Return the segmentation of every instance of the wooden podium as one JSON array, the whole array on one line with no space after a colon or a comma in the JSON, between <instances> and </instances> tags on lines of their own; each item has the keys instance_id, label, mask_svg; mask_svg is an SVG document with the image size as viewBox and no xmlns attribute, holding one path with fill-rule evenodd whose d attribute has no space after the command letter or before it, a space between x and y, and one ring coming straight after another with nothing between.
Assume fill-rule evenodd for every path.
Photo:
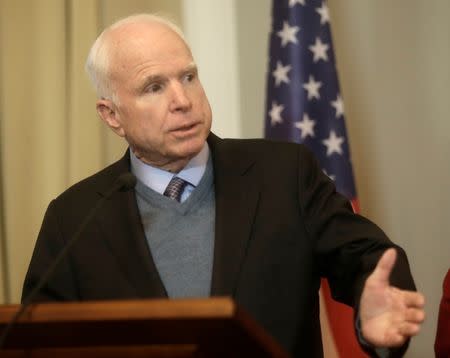
<instances>
[{"instance_id":1,"label":"wooden podium","mask_svg":"<svg viewBox=\"0 0 450 358\"><path fill-rule=\"evenodd\" d=\"M210 298L212 299L154 300L138 300L73 303L45 303L31 305L11 330L4 348L0 350L0 357L11 358L33 357L92 358L106 358L127 357L131 358L152 357L164 358L175 357L290 357L287 353L259 326L229 298ZM16 305L0 306L0 333L6 326L20 306Z\"/></svg>"}]
</instances>

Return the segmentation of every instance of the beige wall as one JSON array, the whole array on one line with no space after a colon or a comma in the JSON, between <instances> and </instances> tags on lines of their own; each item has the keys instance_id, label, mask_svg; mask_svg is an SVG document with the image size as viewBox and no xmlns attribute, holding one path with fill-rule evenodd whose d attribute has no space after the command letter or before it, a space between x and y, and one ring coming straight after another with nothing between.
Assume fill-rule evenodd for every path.
<instances>
[{"instance_id":1,"label":"beige wall","mask_svg":"<svg viewBox=\"0 0 450 358\"><path fill-rule=\"evenodd\" d=\"M418 286L428 297L428 318L422 334L413 341L407 358L431 357L443 275L450 265L450 127L450 47L450 2L446 0L329 0L338 66L346 107L347 121L357 183L362 211L387 231L391 238L407 250ZM18 302L24 274L44 211L49 201L71 183L93 172L121 155L125 146L101 126L94 113L94 98L82 68L87 49L100 28L119 17L141 11L160 11L172 14L179 23L183 22L183 1L117 0L0 0L0 146L3 199L4 238L9 266L2 278L7 278L10 302ZM220 21L235 24L238 81L240 126L239 131L241 137L258 137L262 135L270 7L270 0L230 0L235 4L232 18L218 19L216 31L221 29ZM208 51L202 51L200 62L208 61ZM236 135L234 127L227 133L225 122L223 135ZM218 80L214 93L222 94L221 84ZM226 113L218 113L216 117L226 121ZM201 4L200 0L190 0L190 4Z\"/></svg>"},{"instance_id":2,"label":"beige wall","mask_svg":"<svg viewBox=\"0 0 450 358\"><path fill-rule=\"evenodd\" d=\"M334 20L337 54L348 116L348 123L359 193L364 213L381 225L393 240L405 248L409 257L418 288L426 294L428 318L421 335L412 342L408 357L430 357L435 334L438 305L442 290L442 281L450 265L450 159L450 24L448 20L450 13L450 2L446 0L360 1L335 1L330 2Z\"/></svg>"}]
</instances>

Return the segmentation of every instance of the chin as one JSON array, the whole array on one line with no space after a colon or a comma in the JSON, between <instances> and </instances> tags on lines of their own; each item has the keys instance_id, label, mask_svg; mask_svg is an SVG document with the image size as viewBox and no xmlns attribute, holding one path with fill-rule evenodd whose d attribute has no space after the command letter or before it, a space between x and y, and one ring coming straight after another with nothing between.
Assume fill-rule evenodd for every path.
<instances>
[{"instance_id":1,"label":"chin","mask_svg":"<svg viewBox=\"0 0 450 358\"><path fill-rule=\"evenodd\" d=\"M207 139L203 139L197 138L195 140L191 140L181 144L180 145L177 151L178 157L183 158L188 158L190 159L199 153L203 147L206 140Z\"/></svg>"}]
</instances>

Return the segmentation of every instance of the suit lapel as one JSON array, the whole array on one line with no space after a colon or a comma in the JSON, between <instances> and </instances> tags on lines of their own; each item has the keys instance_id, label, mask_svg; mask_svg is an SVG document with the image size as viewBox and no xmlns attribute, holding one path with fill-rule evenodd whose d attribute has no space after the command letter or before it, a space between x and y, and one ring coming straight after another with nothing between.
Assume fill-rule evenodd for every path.
<instances>
[{"instance_id":1,"label":"suit lapel","mask_svg":"<svg viewBox=\"0 0 450 358\"><path fill-rule=\"evenodd\" d=\"M146 241L145 235L135 197L134 189L127 192L117 192L111 196L111 198L105 202L103 209L97 218L98 223L105 236L108 245L112 253L116 258L119 266L136 290L139 297L168 297L158 273ZM127 154L118 164L119 170L112 177L116 178L125 171L129 171L129 159ZM103 185L100 194L104 195L105 187L107 191L114 179L109 184Z\"/></svg>"},{"instance_id":2,"label":"suit lapel","mask_svg":"<svg viewBox=\"0 0 450 358\"><path fill-rule=\"evenodd\" d=\"M234 295L237 281L243 261L244 261L260 191L256 165L255 161L247 156L247 154L230 147L212 134L209 139L210 148L213 156L215 189L216 213L214 255L211 295Z\"/></svg>"}]
</instances>

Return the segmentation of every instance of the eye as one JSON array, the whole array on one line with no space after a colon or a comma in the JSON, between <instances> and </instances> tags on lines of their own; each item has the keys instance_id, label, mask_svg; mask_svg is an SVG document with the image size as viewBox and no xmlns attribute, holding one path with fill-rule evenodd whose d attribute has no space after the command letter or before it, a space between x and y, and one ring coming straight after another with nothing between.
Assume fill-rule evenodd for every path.
<instances>
[{"instance_id":1,"label":"eye","mask_svg":"<svg viewBox=\"0 0 450 358\"><path fill-rule=\"evenodd\" d=\"M160 83L153 83L148 86L147 85L146 91L150 93L156 93L161 91L163 87L162 86Z\"/></svg>"},{"instance_id":2,"label":"eye","mask_svg":"<svg viewBox=\"0 0 450 358\"><path fill-rule=\"evenodd\" d=\"M186 73L184 76L184 81L187 82L192 82L195 78L195 76L196 78L195 73Z\"/></svg>"}]
</instances>

